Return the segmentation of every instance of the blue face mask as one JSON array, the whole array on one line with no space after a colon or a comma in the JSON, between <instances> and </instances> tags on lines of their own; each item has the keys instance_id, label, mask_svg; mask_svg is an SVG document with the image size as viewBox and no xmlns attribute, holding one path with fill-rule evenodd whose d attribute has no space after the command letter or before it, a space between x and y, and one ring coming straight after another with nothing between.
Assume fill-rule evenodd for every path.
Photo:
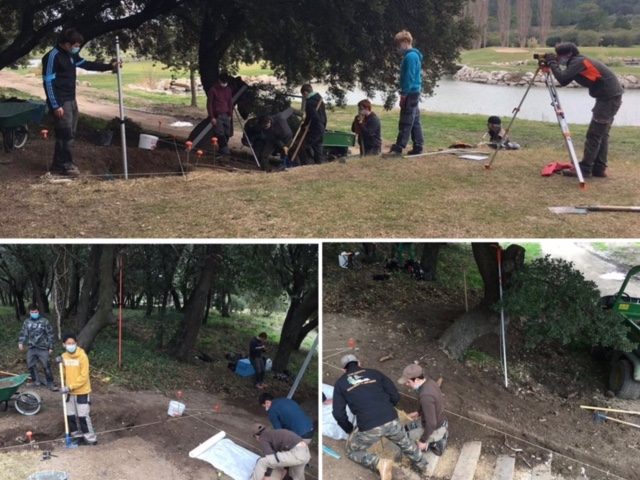
<instances>
[{"instance_id":1,"label":"blue face mask","mask_svg":"<svg viewBox=\"0 0 640 480\"><path fill-rule=\"evenodd\" d=\"M39 318L39 313L35 312L37 313L31 312L30 315L31 319L34 319L35 320Z\"/></svg>"},{"instance_id":2,"label":"blue face mask","mask_svg":"<svg viewBox=\"0 0 640 480\"><path fill-rule=\"evenodd\" d=\"M70 353L74 353L76 351L77 347L77 345L75 344L71 345L65 345L65 349Z\"/></svg>"},{"instance_id":3,"label":"blue face mask","mask_svg":"<svg viewBox=\"0 0 640 480\"><path fill-rule=\"evenodd\" d=\"M72 47L70 51L74 55L78 54L80 50L80 47Z\"/></svg>"}]
</instances>

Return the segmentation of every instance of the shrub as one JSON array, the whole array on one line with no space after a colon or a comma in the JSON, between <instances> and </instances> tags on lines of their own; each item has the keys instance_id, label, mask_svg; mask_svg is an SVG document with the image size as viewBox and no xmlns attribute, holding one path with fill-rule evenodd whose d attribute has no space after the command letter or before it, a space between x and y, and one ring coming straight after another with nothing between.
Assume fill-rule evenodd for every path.
<instances>
[{"instance_id":1,"label":"shrub","mask_svg":"<svg viewBox=\"0 0 640 480\"><path fill-rule=\"evenodd\" d=\"M553 35L555 36L549 36L546 41L546 46L549 47L555 47L555 45L561 42L562 42L562 37L558 35Z\"/></svg>"},{"instance_id":2,"label":"shrub","mask_svg":"<svg viewBox=\"0 0 640 480\"><path fill-rule=\"evenodd\" d=\"M601 38L600 34L598 32L587 30L578 32L577 39L577 44L581 46L597 46L600 44Z\"/></svg>"},{"instance_id":3,"label":"shrub","mask_svg":"<svg viewBox=\"0 0 640 480\"><path fill-rule=\"evenodd\" d=\"M571 345L579 347L589 347L597 345L628 351L633 350L633 343L628 339L629 328L619 315L610 310L605 310L599 305L600 293L594 283L586 280L580 271L576 270L570 262L546 256L533 261L516 274L512 287L506 291L503 304L506 312L515 317L519 317L523 320L527 347L533 348L539 344L559 342L564 345Z\"/></svg>"}]
</instances>

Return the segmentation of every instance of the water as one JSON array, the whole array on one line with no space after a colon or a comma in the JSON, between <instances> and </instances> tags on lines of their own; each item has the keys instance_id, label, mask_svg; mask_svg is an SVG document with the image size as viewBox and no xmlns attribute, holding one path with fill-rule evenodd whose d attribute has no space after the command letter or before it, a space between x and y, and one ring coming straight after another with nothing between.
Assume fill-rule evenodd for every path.
<instances>
[{"instance_id":1,"label":"water","mask_svg":"<svg viewBox=\"0 0 640 480\"><path fill-rule=\"evenodd\" d=\"M495 115L501 116L504 124L512 115L513 109L517 106L525 92L525 87L504 86L480 84L443 79L435 90L434 95L422 100L421 108L426 111L448 113ZM588 124L591 119L591 111L595 100L588 95L588 90L581 88L558 88L558 94L569 124ZM517 118L540 121L555 122L556 116L551 106L549 93L545 87L534 86L530 91ZM615 125L640 126L640 90L627 90L623 96L623 104L615 119ZM354 105L366 96L361 90L356 89L348 93L346 98L349 105ZM376 104L383 105L383 98L379 94L372 100ZM324 88L318 88L319 91L324 92Z\"/></svg>"}]
</instances>

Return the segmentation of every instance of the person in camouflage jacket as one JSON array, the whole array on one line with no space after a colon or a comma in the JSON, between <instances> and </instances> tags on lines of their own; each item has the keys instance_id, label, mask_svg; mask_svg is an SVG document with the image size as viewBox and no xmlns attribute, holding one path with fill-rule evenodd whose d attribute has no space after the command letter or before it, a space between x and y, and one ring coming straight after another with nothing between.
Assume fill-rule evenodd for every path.
<instances>
[{"instance_id":1,"label":"person in camouflage jacket","mask_svg":"<svg viewBox=\"0 0 640 480\"><path fill-rule=\"evenodd\" d=\"M30 306L30 317L24 321L19 337L18 349L22 351L27 348L27 365L33 382L37 385L44 384L39 379L37 369L38 363L41 363L44 369L46 380L46 385L53 391L57 390L53 382L53 376L50 364L49 357L53 351L54 339L53 329L48 319L40 315L37 305L34 304Z\"/></svg>"}]
</instances>

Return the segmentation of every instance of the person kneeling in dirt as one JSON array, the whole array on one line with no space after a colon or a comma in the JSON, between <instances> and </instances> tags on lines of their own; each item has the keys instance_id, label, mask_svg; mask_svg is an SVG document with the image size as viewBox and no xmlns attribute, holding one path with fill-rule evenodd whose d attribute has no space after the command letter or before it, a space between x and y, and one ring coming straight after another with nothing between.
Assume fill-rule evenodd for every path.
<instances>
[{"instance_id":1,"label":"person kneeling in dirt","mask_svg":"<svg viewBox=\"0 0 640 480\"><path fill-rule=\"evenodd\" d=\"M295 114L299 115L301 114L290 107L283 111L272 115L266 115L258 117L254 127L245 127L250 141L263 169L267 172L271 170L269 158L272 154L277 153L283 162L283 166L287 168L288 156L288 146L292 139L293 133L288 122L289 117Z\"/></svg>"},{"instance_id":2,"label":"person kneeling in dirt","mask_svg":"<svg viewBox=\"0 0 640 480\"><path fill-rule=\"evenodd\" d=\"M310 444L314 433L313 424L312 420L302 409L298 403L291 399L287 398L274 398L272 394L265 392L259 395L259 404L268 412L268 416L272 426L275 430L284 429L292 431L298 435L308 444Z\"/></svg>"},{"instance_id":3,"label":"person kneeling in dirt","mask_svg":"<svg viewBox=\"0 0 640 480\"><path fill-rule=\"evenodd\" d=\"M56 138L53 161L50 169L50 173L73 176L78 176L80 171L73 161L71 151L76 133L79 113L76 98L76 68L97 71L116 71L117 63L114 58L110 63L90 62L80 57L79 53L84 40L83 36L74 28L63 30L58 41L58 45L43 56L42 61L42 70L43 84L49 109L52 113L54 121L54 129Z\"/></svg>"},{"instance_id":4,"label":"person kneeling in dirt","mask_svg":"<svg viewBox=\"0 0 640 480\"><path fill-rule=\"evenodd\" d=\"M66 396L67 418L72 438L83 438L88 445L97 445L97 438L90 417L90 398L91 388L89 370L89 358L83 349L77 345L77 337L73 333L68 333L63 336L63 344L66 351L57 360L63 363L65 386L61 389L61 393Z\"/></svg>"},{"instance_id":5,"label":"person kneeling in dirt","mask_svg":"<svg viewBox=\"0 0 640 480\"><path fill-rule=\"evenodd\" d=\"M43 384L39 379L37 369L39 363L41 363L44 369L47 387L54 392L59 389L53 384L53 376L49 359L50 354L53 352L54 338L53 329L48 319L40 315L38 306L35 304L30 305L30 317L24 321L19 337L19 342L18 347L21 352L27 346L27 364L31 377L32 382L37 386Z\"/></svg>"},{"instance_id":6,"label":"person kneeling in dirt","mask_svg":"<svg viewBox=\"0 0 640 480\"><path fill-rule=\"evenodd\" d=\"M574 81L589 89L589 95L596 99L592 117L586 136L583 155L580 165L583 176L606 177L609 134L614 118L622 103L623 88L615 73L602 63L581 55L576 45L570 42L558 44L555 48L556 54L546 54L545 59L554 76L562 87ZM577 176L575 169L563 171L564 175ZM562 64L565 68L561 69Z\"/></svg>"},{"instance_id":7,"label":"person kneeling in dirt","mask_svg":"<svg viewBox=\"0 0 640 480\"><path fill-rule=\"evenodd\" d=\"M400 395L392 380L377 370L362 368L354 354L342 356L341 363L345 373L337 381L334 387L333 408L333 415L339 425L349 436L346 447L348 457L353 461L379 473L382 480L391 480L393 461L368 452L369 448L383 438L387 438L401 449L402 453L410 459L414 469L422 474L427 466L427 461L418 447L409 437L399 421L395 405L400 401ZM346 409L347 405L356 418L357 428L349 421Z\"/></svg>"},{"instance_id":8,"label":"person kneeling in dirt","mask_svg":"<svg viewBox=\"0 0 640 480\"><path fill-rule=\"evenodd\" d=\"M312 159L316 164L324 163L323 144L327 121L327 117L324 102L322 97L319 93L315 92L310 84L304 84L301 88L301 92L304 102L305 117L301 128L304 136L300 150L301 164L310 164Z\"/></svg>"},{"instance_id":9,"label":"person kneeling in dirt","mask_svg":"<svg viewBox=\"0 0 640 480\"><path fill-rule=\"evenodd\" d=\"M506 136L506 131L502 128L501 119L497 116L489 116L487 123L487 133L490 139L488 146L495 149L517 150L520 149L520 145L514 142L511 142Z\"/></svg>"},{"instance_id":10,"label":"person kneeling in dirt","mask_svg":"<svg viewBox=\"0 0 640 480\"><path fill-rule=\"evenodd\" d=\"M232 116L233 110L233 93L231 88L228 84L230 79L228 73L222 72L217 80L207 93L207 110L213 129L213 133L218 139L219 153L223 155L231 154L227 143L229 139L233 134Z\"/></svg>"},{"instance_id":11,"label":"person kneeling in dirt","mask_svg":"<svg viewBox=\"0 0 640 480\"><path fill-rule=\"evenodd\" d=\"M311 457L307 443L295 433L285 429L274 430L266 428L263 424L255 424L253 432L261 447L265 456L260 458L257 462L251 480L262 480L266 477L283 478L287 468L289 477L293 480L305 480L305 468Z\"/></svg>"},{"instance_id":12,"label":"person kneeling in dirt","mask_svg":"<svg viewBox=\"0 0 640 480\"><path fill-rule=\"evenodd\" d=\"M357 104L358 108L358 114L355 118L352 124L352 130L358 137L358 142L361 151L361 155L365 156L372 155L380 155L382 143L381 136L381 124L379 119L376 114L372 111L372 104L368 99L364 99Z\"/></svg>"},{"instance_id":13,"label":"person kneeling in dirt","mask_svg":"<svg viewBox=\"0 0 640 480\"><path fill-rule=\"evenodd\" d=\"M419 410L409 414L410 419L417 421L420 417L421 426L412 423L407 426L410 439L417 441L418 448L422 451L429 449L438 456L442 455L446 447L448 436L448 422L444 414L444 397L437 382L427 376L420 365L412 363L403 370L402 376L398 379L398 383L406 386L417 392L419 399Z\"/></svg>"}]
</instances>

